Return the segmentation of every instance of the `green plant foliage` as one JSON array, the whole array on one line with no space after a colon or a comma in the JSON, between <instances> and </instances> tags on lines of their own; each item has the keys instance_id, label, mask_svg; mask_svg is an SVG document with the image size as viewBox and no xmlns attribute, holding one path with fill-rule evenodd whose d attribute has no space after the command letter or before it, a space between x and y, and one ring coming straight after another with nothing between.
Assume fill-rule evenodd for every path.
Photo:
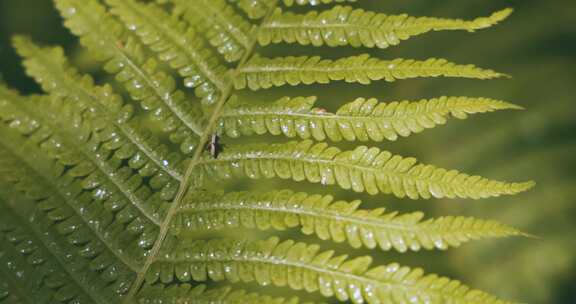
<instances>
[{"instance_id":1,"label":"green plant foliage","mask_svg":"<svg viewBox=\"0 0 576 304\"><path fill-rule=\"evenodd\" d=\"M459 19L446 19L422 17L417 18L406 15L389 16L347 6L335 6L334 8L320 12L314 11L300 15L289 12L285 13L280 9L276 10L269 20L263 24L258 39L261 45L284 42L318 46L326 45L332 47L349 45L355 47L384 48L398 44L403 40L431 31L452 30L462 30L473 31L489 27L501 21L511 14L512 9L506 9L495 13L489 17L478 18L471 21L466 21Z\"/></svg>"},{"instance_id":2,"label":"green plant foliage","mask_svg":"<svg viewBox=\"0 0 576 304\"><path fill-rule=\"evenodd\" d=\"M180 0L174 1L175 9L177 14L182 14L185 20L200 31L204 32L208 41L223 55L226 61L233 62L240 60L251 47L252 43L250 37L252 27L250 23L241 16L237 15L234 9L227 4L225 0L204 0L192 1ZM203 10L208 10L203 14L198 14L198 12Z\"/></svg>"},{"instance_id":3,"label":"green plant foliage","mask_svg":"<svg viewBox=\"0 0 576 304\"><path fill-rule=\"evenodd\" d=\"M433 58L423 61L399 59L391 60L382 60L371 57L367 54L343 58L336 60L323 59L319 56L309 57L305 56L295 57L267 58L255 56L244 66L239 69L239 74L234 81L236 89L250 88L252 90L257 90L288 85L294 86L303 84L307 85L319 83L327 84L333 81L343 81L351 83L369 84L373 81L383 80L389 82L404 79L423 77L457 77L477 79L491 79L506 76L495 71L481 69L471 65L457 65L446 60Z\"/></svg>"},{"instance_id":4,"label":"green plant foliage","mask_svg":"<svg viewBox=\"0 0 576 304\"><path fill-rule=\"evenodd\" d=\"M469 115L522 107L491 98L449 96L413 101L378 102L375 98L359 98L342 104L333 114L321 107L313 96L273 97L266 89L288 85L326 84L337 81L361 84L414 78L441 77L487 79L504 77L502 73L438 59L380 59L364 54L325 60L318 56L293 56L291 47L285 56L270 56L263 47L270 43L285 42L337 47L388 47L410 37L437 30L475 30L492 26L510 15L508 9L472 21L396 16L339 6L321 12L313 10L315 5L356 2L344 0L194 0L53 0L67 27L78 38L89 59L99 63L104 73L91 74L75 67L62 47L42 47L23 35L14 37L13 45L23 60L24 71L40 85L44 93L25 97L0 84L0 303L301 303L297 297L281 297L271 289L262 288L256 293L249 287L212 286L208 281L255 283L314 293L331 301L350 301L354 303L509 303L450 279L393 263L371 268L372 257L349 258L319 246L275 237L255 240L223 239L226 230L299 230L304 234L357 248L406 251L448 249L473 240L527 235L519 230L495 221L461 216L448 216L426 219L421 211L401 213L383 207L363 209L358 200L345 201L326 195L293 192L288 185L264 192L238 188L251 179L279 179L338 187L352 193L391 194L399 198L420 199L443 198L476 199L518 194L531 188L534 182L504 182L418 163L415 158L394 155L376 146L354 146L354 141L374 145L385 140L391 141L445 124L449 118L464 119ZM284 135L272 144L265 135ZM339 141L348 141L353 148L336 147ZM297 4L305 14L289 11ZM229 186L226 180L237 181L238 187ZM285 141L297 137L302 141Z\"/></svg>"},{"instance_id":5,"label":"green plant foliage","mask_svg":"<svg viewBox=\"0 0 576 304\"><path fill-rule=\"evenodd\" d=\"M140 38L143 43L149 46L151 50L157 53L160 60L168 62L171 68L176 69L181 77L184 77L184 85L189 88L195 88L196 96L201 97L205 103L212 104L216 102L226 86L225 79L226 68L221 63L213 50L207 47L204 39L199 36L195 30L184 22L170 15L159 7L152 4L148 5L129 0L106 0L112 6L111 12L119 17L129 29L133 30Z\"/></svg>"},{"instance_id":6,"label":"green plant foliage","mask_svg":"<svg viewBox=\"0 0 576 304\"><path fill-rule=\"evenodd\" d=\"M506 102L484 98L452 97L444 97L427 100L380 103L374 98L370 99L360 98L344 105L334 113L328 113L324 109L315 107L316 97L282 98L272 103L241 102L236 97L230 100L221 114L219 127L221 132L232 138L257 134L264 134L283 135L287 137L299 137L305 139L312 138L319 141L329 139L333 141L370 141L397 140L399 136L405 137L446 123L449 116L465 120L469 114L483 113L507 109L522 109L517 106Z\"/></svg>"},{"instance_id":7,"label":"green plant foliage","mask_svg":"<svg viewBox=\"0 0 576 304\"><path fill-rule=\"evenodd\" d=\"M325 143L317 143L307 140L300 142L291 142L279 144L249 144L238 146L230 146L216 159L206 156L199 161L199 165L210 175L220 178L230 178L238 175L256 179L275 177L328 185L337 185L344 189L359 192L366 192L373 195L380 193L392 194L401 198L408 197L412 199L425 198L472 198L476 199L515 194L525 191L533 186L533 182L521 183L509 183L490 180L479 176L472 176L453 170L447 170L428 165L420 164L413 158L404 158L376 148L361 146L351 151L342 151Z\"/></svg>"},{"instance_id":8,"label":"green plant foliage","mask_svg":"<svg viewBox=\"0 0 576 304\"><path fill-rule=\"evenodd\" d=\"M52 303L56 301L66 302L72 299L85 302L94 301L101 302L116 301L118 294L124 292L134 278L133 271L142 260L143 249L139 247L137 242L124 243L125 240L135 240L140 237L133 230L124 228L125 217L114 218L111 203L119 205L126 202L119 197L105 205L96 202L105 202L104 189L110 189L114 186L105 180L109 175L99 175L95 173L91 176L103 178L101 186L92 193L82 191L86 184L75 177L84 175L82 170L90 169L89 163L71 146L65 150L59 137L37 120L18 111L3 107L1 146L0 151L2 158L1 208L2 212L2 259L2 277L12 283L9 292L23 301L34 303ZM66 165L76 168L63 174ZM129 205L123 213L128 216L132 210Z\"/></svg>"},{"instance_id":9,"label":"green plant foliage","mask_svg":"<svg viewBox=\"0 0 576 304\"><path fill-rule=\"evenodd\" d=\"M146 279L150 282L160 281L166 283L176 280L183 281L227 280L233 282L255 282L262 285L288 286L293 289L320 293L328 297L335 297L341 301L350 301L354 303L384 303L388 302L399 303L412 302L459 303L506 303L478 290L473 290L457 281L434 275L425 275L421 269L412 269L400 266L396 263L370 268L372 259L366 256L350 259L345 255L335 256L333 251L319 251L320 247L290 240L280 242L278 238L271 238L265 241L247 242L218 239L207 241L195 241L186 244L178 243L165 252L152 267Z\"/></svg>"},{"instance_id":10,"label":"green plant foliage","mask_svg":"<svg viewBox=\"0 0 576 304\"><path fill-rule=\"evenodd\" d=\"M60 1L56 3L60 10L65 12L66 24L76 35L83 37L80 42L107 64L103 67L107 72L116 75L116 80L122 83L134 101L141 101L141 109L152 112L155 120L159 121L164 131L168 133L171 141L180 145L183 152L189 153L193 150L201 132L202 115L194 104L187 102L185 94L175 88L176 84L174 78L160 69L159 64L155 59L146 54L143 45L122 26L120 22L111 17L103 7L92 2L80 7L72 15L73 2Z\"/></svg>"},{"instance_id":11,"label":"green plant foliage","mask_svg":"<svg viewBox=\"0 0 576 304\"><path fill-rule=\"evenodd\" d=\"M177 233L201 230L216 230L228 228L250 228L283 230L300 226L302 232L307 235L314 234L324 241L330 239L336 242L348 242L353 248L366 247L372 249L378 247L384 250L394 249L400 252L410 250L417 251L421 249L445 249L458 246L462 243L474 239L520 235L519 231L496 222L462 217L444 217L422 221L424 214L420 212L401 214L394 212L387 213L384 208L372 209L359 209L360 201L347 202L334 200L331 196L313 195L286 190L266 193L235 192L223 194L191 192L183 203L172 223L172 232Z\"/></svg>"}]
</instances>

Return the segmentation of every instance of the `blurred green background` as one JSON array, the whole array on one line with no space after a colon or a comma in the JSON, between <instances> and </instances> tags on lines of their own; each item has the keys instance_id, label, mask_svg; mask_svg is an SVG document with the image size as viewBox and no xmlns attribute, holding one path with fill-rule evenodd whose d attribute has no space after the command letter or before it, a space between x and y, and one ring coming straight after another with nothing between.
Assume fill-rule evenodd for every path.
<instances>
[{"instance_id":1,"label":"blurred green background","mask_svg":"<svg viewBox=\"0 0 576 304\"><path fill-rule=\"evenodd\" d=\"M386 50L370 50L376 57L387 58L401 57L421 59L429 57L441 57L460 63L471 63L511 74L513 79L490 81L448 80L430 79L403 81L391 84L378 83L357 91L341 84L320 91L314 86L299 89L297 93L319 95L321 102L328 108L353 99L361 93L363 97L376 97L383 101L426 98L444 95L482 96L503 99L526 107L527 111L505 112L476 116L466 121L451 121L448 125L392 143L381 143L381 147L406 156L414 156L424 162L499 179L518 181L533 179L539 184L536 189L520 196L477 201L409 201L383 197L372 198L360 195L372 207L383 205L392 210L412 211L424 210L430 215L473 215L477 217L496 219L538 236L534 239L511 239L473 243L447 252L410 253L400 256L393 253L372 252L381 263L396 260L411 266L423 266L427 271L445 274L459 279L475 287L487 290L504 298L533 303L576 303L576 60L576 4L574 0L458 1L393 0L388 1L362 0L362 7L390 14L406 13L417 16L459 17L466 18L487 15L495 10L510 6L515 8L515 14L501 25L472 34L461 32L446 32L427 34ZM11 86L25 93L39 92L38 87L25 76L9 42L11 35L18 33L30 34L38 42L63 44L68 52L76 55L77 62L85 67L91 66L76 49L76 40L62 27L60 19L49 0L0 0L0 77ZM299 48L294 52L315 52L330 56L343 51ZM346 199L359 198L357 194L338 192L336 197ZM285 48L276 47L270 53L281 53ZM236 187L252 187L250 181Z\"/></svg>"}]
</instances>

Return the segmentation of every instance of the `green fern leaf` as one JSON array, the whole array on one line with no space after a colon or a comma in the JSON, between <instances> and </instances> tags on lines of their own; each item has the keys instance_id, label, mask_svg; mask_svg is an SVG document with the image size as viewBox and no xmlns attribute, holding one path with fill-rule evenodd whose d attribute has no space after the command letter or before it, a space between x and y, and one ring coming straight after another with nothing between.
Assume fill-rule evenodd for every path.
<instances>
[{"instance_id":1,"label":"green fern leaf","mask_svg":"<svg viewBox=\"0 0 576 304\"><path fill-rule=\"evenodd\" d=\"M370 268L372 259L366 256L348 260L346 255L335 256L333 251L319 252L319 246L291 241L280 242L278 238L271 238L265 241L249 242L216 239L209 241L194 241L189 243L175 242L164 251L160 259L152 267L147 279L150 284L159 281L166 283L174 281L204 281L208 280L238 282L255 282L262 285L288 286L296 290L304 290L308 292L319 292L326 297L335 297L341 301L350 301L354 303L405 303L409 302L426 303L508 303L477 290L473 290L457 281L434 275L425 275L421 269L411 269L394 263L384 266Z\"/></svg>"},{"instance_id":2,"label":"green fern leaf","mask_svg":"<svg viewBox=\"0 0 576 304\"><path fill-rule=\"evenodd\" d=\"M128 159L135 156L139 158L146 157L176 180L182 179L181 158L178 154L168 154L168 148L161 145L159 141L149 134L143 134L133 123L134 108L129 104L124 104L120 97L113 94L110 86L99 87L94 85L91 76L80 76L75 69L70 68L61 48L50 48L42 49L32 43L29 39L22 37L15 37L14 44L19 54L25 58L24 64L29 75L37 79L46 91L57 97L74 100L80 107L89 108L93 111L98 113L96 119L105 119L109 121L99 121L100 125L107 122L115 126L120 133L102 134L111 138L103 138L110 141L111 149L116 149L124 145L124 149L119 150L119 154L125 154L123 158ZM140 150L145 155L136 155L136 150ZM102 133L111 132L116 130L103 130ZM125 145L128 141L132 145Z\"/></svg>"},{"instance_id":3,"label":"green fern leaf","mask_svg":"<svg viewBox=\"0 0 576 304\"><path fill-rule=\"evenodd\" d=\"M127 28L132 29L151 50L158 53L158 58L169 63L171 67L177 70L184 79L185 87L195 88L196 95L201 98L204 103L209 105L214 104L225 90L227 81L225 76L227 69L221 64L212 50L205 45L202 37L184 23L169 15L153 3L145 4L131 0L105 0L112 7L111 12L121 18Z\"/></svg>"},{"instance_id":4,"label":"green fern leaf","mask_svg":"<svg viewBox=\"0 0 576 304\"><path fill-rule=\"evenodd\" d=\"M369 84L373 81L382 80L389 82L397 80L421 77L455 77L481 79L491 79L507 76L491 70L484 70L471 65L457 65L442 59L433 58L423 61L399 59L391 60L382 60L370 57L368 54L358 55L335 60L323 59L317 56L311 57L306 56L269 58L254 56L246 65L239 69L239 74L234 80L236 89L243 89L247 87L253 90L265 89L287 85L295 86L303 84L307 85L316 83L325 84L335 81L344 81L351 83Z\"/></svg>"},{"instance_id":5,"label":"green fern leaf","mask_svg":"<svg viewBox=\"0 0 576 304\"><path fill-rule=\"evenodd\" d=\"M41 241L46 239L45 232L29 223L24 216L14 213L10 205L10 199L17 199L12 195L5 195L8 190L6 186L11 184L1 180L0 217L0 239L3 243L0 247L0 303L47 303L64 302L74 298L80 301L88 302L92 299L106 300L104 296L95 296L99 293L96 289L89 290L81 285L70 275L73 270L60 256L62 248L55 248L54 244L45 243ZM5 157L4 152L0 147L0 163L5 166ZM17 198L20 205L27 203L24 199ZM105 287L100 283L98 287ZM24 186L22 183L17 186Z\"/></svg>"},{"instance_id":6,"label":"green fern leaf","mask_svg":"<svg viewBox=\"0 0 576 304\"><path fill-rule=\"evenodd\" d=\"M477 18L471 21L466 21L459 19L445 19L425 17L416 18L406 15L386 15L347 6L338 6L322 12L312 11L305 14L296 14L289 12L284 13L281 9L277 9L272 17L263 24L258 39L261 45L265 45L282 42L318 46L326 45L332 47L349 45L354 47L385 48L397 44L414 36L432 31L451 30L461 30L474 31L492 26L503 20L511 14L512 9L506 9L495 13L488 17Z\"/></svg>"},{"instance_id":7,"label":"green fern leaf","mask_svg":"<svg viewBox=\"0 0 576 304\"><path fill-rule=\"evenodd\" d=\"M230 100L220 116L219 131L234 139L243 135L264 134L283 135L289 137L312 138L319 141L329 139L333 141L369 141L395 140L400 136L405 137L445 123L450 116L461 119L467 118L468 114L483 113L506 109L521 109L521 107L502 101L485 98L453 97L443 97L427 100L380 103L375 99L369 99L359 98L352 102L344 105L333 114L318 108L314 108L316 97L304 97L292 98L284 97L272 103L239 102L237 98Z\"/></svg>"},{"instance_id":8,"label":"green fern leaf","mask_svg":"<svg viewBox=\"0 0 576 304\"><path fill-rule=\"evenodd\" d=\"M0 251L5 250L10 246L17 246L16 255L1 254L8 262L1 265L12 264L22 270L10 269L5 277L21 280L16 288L26 287L24 298L32 297L30 303L53 303L57 301L65 302L73 299L90 302L117 303L120 294L125 293L145 255L142 247L154 240L154 236L144 218L131 222L136 209L126 204L119 193L113 193L116 185L106 180L119 181L115 177L90 173L87 177L85 172L90 168L89 162L83 156L82 151L77 151L57 134L53 134L40 120L24 114L7 102L8 98L22 107L23 101L2 90L0 128L0 215L8 217L1 220L2 232L8 238L9 242L2 241Z\"/></svg>"},{"instance_id":9,"label":"green fern leaf","mask_svg":"<svg viewBox=\"0 0 576 304\"><path fill-rule=\"evenodd\" d=\"M141 151L134 151L135 146L119 137L120 132L112 127L114 123L92 117L94 111L98 112L98 107L86 108L89 100L82 95L69 95L65 90L74 81L59 78L63 75L74 76L58 69L54 63L61 61L61 49L39 50L23 39L17 39L20 51L34 57L25 61L33 74L37 73L47 89L59 88L50 99L40 99L34 104L18 103L18 99L11 95L2 101L3 129L9 128L0 136L7 141L7 147L36 147L40 142L41 153L33 150L17 151L17 155L25 155L31 159L41 159L33 164L56 164L55 168L48 168L44 165L35 169L49 180L61 180L50 193L58 189L71 197L55 198L41 208L48 210L64 209L68 215L75 212L81 215L61 224L65 234L76 231L78 235L69 239L86 251L86 263L93 264L94 271L108 273L113 277L105 280L116 282L110 286L117 295L125 294L129 286L157 236L158 226L174 194L176 184ZM89 81L81 80L74 83L85 88L89 87ZM43 70L42 64L50 64L50 74ZM100 94L98 100L105 102L108 94ZM52 221L59 222L69 217L55 217ZM32 174L28 173L21 176L31 176L31 183L37 183ZM20 137L9 133L17 130ZM61 103L61 98L67 98L66 103ZM87 227L81 230L82 223L86 223ZM58 134L52 135L53 130L58 130ZM67 248L64 252L78 249ZM117 301L97 301L111 303ZM66 175L62 176L64 167ZM149 182L143 183L145 177ZM108 252L102 248L110 248Z\"/></svg>"},{"instance_id":10,"label":"green fern leaf","mask_svg":"<svg viewBox=\"0 0 576 304\"><path fill-rule=\"evenodd\" d=\"M176 14L183 15L185 19L199 31L203 32L209 41L228 62L235 62L240 60L251 47L251 38L252 27L250 23L237 15L233 8L228 5L225 0L198 0L194 1L182 0L171 0L175 6ZM207 12L198 13L205 10Z\"/></svg>"},{"instance_id":11,"label":"green fern leaf","mask_svg":"<svg viewBox=\"0 0 576 304\"><path fill-rule=\"evenodd\" d=\"M273 304L313 304L310 302L302 303L296 296L289 299L268 296L253 292L249 293L243 290L234 290L228 287L213 289L207 289L205 285L198 285L193 287L188 284L182 284L165 288L158 286L149 287L143 290L138 296L139 303L144 304L167 303L198 304L216 303L221 304L237 304L250 303Z\"/></svg>"},{"instance_id":12,"label":"green fern leaf","mask_svg":"<svg viewBox=\"0 0 576 304\"><path fill-rule=\"evenodd\" d=\"M525 191L533 186L534 182L518 183L509 183L490 180L479 176L472 176L453 170L440 169L430 165L416 164L416 159L395 156L388 152L362 146L350 151L342 151L335 147L331 147L324 143L315 144L311 141L301 141L278 144L256 144L237 146L230 146L216 159L209 157L202 158L199 165L211 176L219 178L230 178L234 176L246 176L254 179L275 177L328 185L337 185L344 189L350 189L356 192L366 192L370 194L387 193L401 198L406 197L413 199L424 198L471 198L476 199L515 194Z\"/></svg>"},{"instance_id":13,"label":"green fern leaf","mask_svg":"<svg viewBox=\"0 0 576 304\"><path fill-rule=\"evenodd\" d=\"M24 210L30 207L33 202L15 194L11 187L31 191L40 191L44 190L42 186L29 187L30 180L17 180L21 175L29 172L14 167L15 157L1 145L0 150L0 172L2 176L0 180L0 282L0 294L0 303L46 303L69 300L72 296L77 296L79 300L88 301L92 295L97 294L96 290L87 290L71 277L66 276L73 270L59 256L62 252L53 244L48 243L40 227L34 227L23 214L16 214L13 210L13 205L18 205ZM36 192L35 198L42 200L41 192ZM40 222L36 218L35 222Z\"/></svg>"},{"instance_id":14,"label":"green fern leaf","mask_svg":"<svg viewBox=\"0 0 576 304\"><path fill-rule=\"evenodd\" d=\"M175 89L175 80L160 69L156 60L147 57L141 44L124 30L123 26L108 14L103 6L91 0L56 0L57 7L66 20L65 24L77 35L81 38L81 42L94 54L99 54L102 59L106 61L105 70L116 75L116 79L124 85L133 100L141 102L142 108L152 113L155 120L160 122L165 132L169 133L170 138L173 142L181 145L181 150L188 155L193 151L201 133L202 113L190 104L182 91Z\"/></svg>"},{"instance_id":15,"label":"green fern leaf","mask_svg":"<svg viewBox=\"0 0 576 304\"><path fill-rule=\"evenodd\" d=\"M284 190L265 193L238 192L225 194L214 194L193 192L188 195L172 223L172 233L179 233L187 231L217 230L229 228L250 228L284 230L288 228L300 227L304 235L316 234L320 239L341 242L347 241L353 248L366 247L372 249L378 247L384 250L394 249L400 252L410 250L417 251L421 249L446 249L450 246L455 248L464 242L476 239L522 235L519 231L496 222L463 217L444 217L422 221L423 213L419 212L404 214L388 212L383 208L368 210L358 209L360 201L347 202L343 201L334 201L331 196L311 195Z\"/></svg>"}]
</instances>

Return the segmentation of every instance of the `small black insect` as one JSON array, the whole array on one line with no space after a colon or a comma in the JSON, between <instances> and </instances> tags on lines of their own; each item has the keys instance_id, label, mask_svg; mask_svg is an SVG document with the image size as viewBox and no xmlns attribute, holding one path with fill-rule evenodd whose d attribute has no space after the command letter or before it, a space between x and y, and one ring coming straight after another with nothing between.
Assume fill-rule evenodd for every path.
<instances>
[{"instance_id":1,"label":"small black insect","mask_svg":"<svg viewBox=\"0 0 576 304\"><path fill-rule=\"evenodd\" d=\"M205 148L205 149L209 151L211 156L214 158L218 158L218 155L222 152L223 146L220 142L220 137L216 134L212 134L210 141L211 142L208 142Z\"/></svg>"}]
</instances>

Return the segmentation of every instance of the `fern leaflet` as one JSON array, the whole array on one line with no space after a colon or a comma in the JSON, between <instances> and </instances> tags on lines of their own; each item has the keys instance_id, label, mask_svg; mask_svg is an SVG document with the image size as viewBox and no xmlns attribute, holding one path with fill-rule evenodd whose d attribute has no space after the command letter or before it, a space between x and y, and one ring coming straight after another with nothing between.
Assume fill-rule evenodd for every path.
<instances>
[{"instance_id":1,"label":"fern leaflet","mask_svg":"<svg viewBox=\"0 0 576 304\"><path fill-rule=\"evenodd\" d=\"M237 98L232 98L228 103L220 116L219 127L220 132L232 138L257 134L283 135L290 138L297 137L304 139L312 138L318 141L329 139L333 141L371 141L396 140L400 136L405 137L445 123L450 116L461 119L466 119L469 114L483 113L507 109L522 109L517 106L506 102L484 98L454 97L443 97L417 101L407 101L380 103L375 99L359 98L342 106L334 113L329 113L320 108L315 107L316 97L303 97L293 98L285 97L273 102L259 103L242 101Z\"/></svg>"},{"instance_id":2,"label":"fern leaflet","mask_svg":"<svg viewBox=\"0 0 576 304\"><path fill-rule=\"evenodd\" d=\"M379 247L383 250L395 249L400 252L410 250L417 251L421 249L445 249L458 246L462 243L474 239L520 235L519 231L496 222L463 217L444 217L422 221L423 213L419 212L404 214L388 212L383 208L370 210L358 208L361 201L335 201L331 196L311 195L286 190L264 193L234 192L223 195L217 194L193 192L188 195L173 221L171 232L179 234L187 232L216 230L230 228L250 228L284 230L288 228L301 227L302 232L307 235L314 234L324 241L330 239L336 242L348 242L353 248L366 247L371 249Z\"/></svg>"},{"instance_id":3,"label":"fern leaflet","mask_svg":"<svg viewBox=\"0 0 576 304\"><path fill-rule=\"evenodd\" d=\"M294 57L267 58L256 56L240 69L240 74L234 80L236 89L250 88L252 90L257 90L288 85L294 86L298 85L325 84L335 81L343 81L351 83L369 84L374 81L383 80L388 82L419 77L456 77L478 79L491 79L507 76L491 70L480 69L472 65L458 65L443 59L432 58L422 61L399 59L391 60L382 60L370 57L366 54L334 60L324 59L318 56L310 57L306 56Z\"/></svg>"},{"instance_id":4,"label":"fern leaflet","mask_svg":"<svg viewBox=\"0 0 576 304\"><path fill-rule=\"evenodd\" d=\"M490 16L467 21L459 19L444 19L424 17L416 18L405 15L389 16L347 6L335 6L334 8L320 12L314 11L301 15L288 12L284 13L281 9L276 10L273 16L263 25L258 38L261 45L283 42L317 46L325 45L334 47L339 46L367 47L371 48L375 47L383 49L398 44L403 40L431 31L452 30L462 30L473 31L489 27L503 20L510 15L512 9L507 9L497 12Z\"/></svg>"},{"instance_id":5,"label":"fern leaflet","mask_svg":"<svg viewBox=\"0 0 576 304\"><path fill-rule=\"evenodd\" d=\"M230 146L216 159L206 156L198 162L206 173L214 177L224 179L236 176L244 176L255 179L275 177L328 185L337 185L346 190L352 190L356 192L364 192L374 195L380 193L393 194L400 198L418 199L443 198L471 198L476 199L515 194L528 190L533 186L533 182L517 183L510 183L491 180L478 176L472 176L453 170L447 170L428 165L420 164L413 158L404 158L379 149L362 146L350 151L342 151L325 143L314 144L311 140L299 142L291 142L280 144L249 144L236 147Z\"/></svg>"},{"instance_id":6,"label":"fern leaflet","mask_svg":"<svg viewBox=\"0 0 576 304\"><path fill-rule=\"evenodd\" d=\"M457 281L434 275L425 275L421 269L411 269L394 263L387 265L370 268L372 258L366 257L348 259L346 255L335 256L333 251L320 251L319 246L289 240L280 242L278 238L271 238L265 241L249 242L214 239L210 241L196 241L184 244L179 243L170 247L152 267L147 279L150 283L160 281L167 283L175 280L184 281L226 280L232 282L255 282L261 285L289 286L293 289L311 292L318 291L328 297L334 296L341 301L350 301L354 303L403 303L407 302L466 303L507 303L477 290L473 290Z\"/></svg>"}]
</instances>

